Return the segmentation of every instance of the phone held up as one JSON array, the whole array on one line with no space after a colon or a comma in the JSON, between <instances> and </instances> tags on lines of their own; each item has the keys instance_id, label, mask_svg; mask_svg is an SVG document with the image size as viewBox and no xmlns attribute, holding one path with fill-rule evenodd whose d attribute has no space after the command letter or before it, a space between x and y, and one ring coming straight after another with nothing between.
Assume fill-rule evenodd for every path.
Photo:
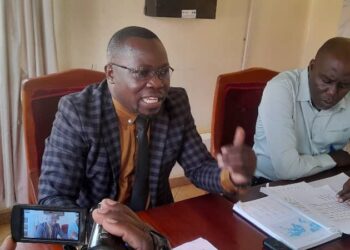
<instances>
[{"instance_id":1,"label":"phone held up","mask_svg":"<svg viewBox=\"0 0 350 250\"><path fill-rule=\"evenodd\" d=\"M15 205L12 210L11 219L11 231L13 239L17 242L50 243L69 245L83 245L86 241L86 234L87 210L80 208L68 208L34 205Z\"/></svg>"}]
</instances>

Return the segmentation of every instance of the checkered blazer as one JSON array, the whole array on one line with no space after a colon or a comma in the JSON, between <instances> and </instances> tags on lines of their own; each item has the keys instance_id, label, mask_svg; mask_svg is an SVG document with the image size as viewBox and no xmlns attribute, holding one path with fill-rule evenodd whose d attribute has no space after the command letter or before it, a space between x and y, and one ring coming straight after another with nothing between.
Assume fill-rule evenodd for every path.
<instances>
[{"instance_id":1,"label":"checkered blazer","mask_svg":"<svg viewBox=\"0 0 350 250\"><path fill-rule=\"evenodd\" d=\"M104 198L116 199L118 192L118 182L120 167L121 147L120 149L118 120L107 84L105 80L99 84L91 85L80 92L61 97L50 137L47 139L43 158L39 183L39 203L47 205L66 206L76 205L89 208L95 205ZM176 160L183 167L185 174L196 186L211 192L223 192L220 181L220 171L215 160L210 155L197 132L191 112L188 98L184 89L172 87L163 105L163 109L152 121L150 135L150 157L149 188L152 207L173 202L168 178Z\"/></svg>"}]
</instances>

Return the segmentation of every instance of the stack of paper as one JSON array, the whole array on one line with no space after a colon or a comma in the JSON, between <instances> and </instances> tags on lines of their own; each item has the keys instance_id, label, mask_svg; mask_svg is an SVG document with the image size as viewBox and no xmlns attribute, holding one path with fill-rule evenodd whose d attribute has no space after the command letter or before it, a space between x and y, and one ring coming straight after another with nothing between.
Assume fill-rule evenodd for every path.
<instances>
[{"instance_id":1,"label":"stack of paper","mask_svg":"<svg viewBox=\"0 0 350 250\"><path fill-rule=\"evenodd\" d=\"M232 209L241 215L271 236L282 242L286 245L294 249L307 249L321 244L341 236L342 233L350 234L350 204L337 202L336 198L336 194L341 188L343 183L349 178L344 173L340 175L310 184L303 182L282 186L261 188L261 191L269 196L263 198L247 202L237 202Z\"/></svg>"}]
</instances>

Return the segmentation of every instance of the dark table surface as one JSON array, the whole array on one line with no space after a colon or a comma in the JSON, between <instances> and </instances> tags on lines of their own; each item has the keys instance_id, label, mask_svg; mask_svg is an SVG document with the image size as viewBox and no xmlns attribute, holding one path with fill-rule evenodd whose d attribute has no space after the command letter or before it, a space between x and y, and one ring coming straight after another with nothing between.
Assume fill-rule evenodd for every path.
<instances>
[{"instance_id":1,"label":"dark table surface","mask_svg":"<svg viewBox=\"0 0 350 250\"><path fill-rule=\"evenodd\" d=\"M263 249L262 242L268 236L263 232L237 214L232 211L233 203L239 200L247 201L259 198L265 196L259 190L261 186L256 186L248 189L244 195L227 197L211 194L206 195L175 203L168 205L159 207L138 213L140 217L168 237L173 247L202 236L210 242L217 248L221 250L242 249ZM348 168L335 168L319 174L294 181L279 181L270 183L270 185L280 185L289 184L298 181L305 181L307 182L329 177L338 174L342 172L349 173ZM350 237L344 235L343 237L324 244L314 249L350 249Z\"/></svg>"},{"instance_id":2,"label":"dark table surface","mask_svg":"<svg viewBox=\"0 0 350 250\"><path fill-rule=\"evenodd\" d=\"M209 194L186 200L140 212L138 214L142 219L150 224L161 233L168 237L171 243L174 247L186 242L191 241L199 237L203 237L220 250L245 249L263 249L262 242L268 236L253 225L232 211L233 203L239 200L247 201L265 196L259 192L260 186L256 186L248 189L244 195L230 197L212 194ZM343 249L350 249L350 237L344 236L343 237L324 244L315 248L324 250ZM312 181L328 177L344 172L349 175L348 168L335 168L310 177L297 180L298 181ZM60 245L38 244L19 244L17 249L36 250L55 250L62 249ZM292 183L296 181L278 181L270 183L270 185L280 185Z\"/></svg>"}]
</instances>

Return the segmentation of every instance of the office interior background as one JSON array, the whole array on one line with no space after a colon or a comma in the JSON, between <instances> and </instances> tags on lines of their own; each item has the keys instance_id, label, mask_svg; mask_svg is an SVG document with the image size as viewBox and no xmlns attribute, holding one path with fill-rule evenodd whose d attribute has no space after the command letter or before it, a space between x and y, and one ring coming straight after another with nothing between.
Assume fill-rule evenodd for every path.
<instances>
[{"instance_id":1,"label":"office interior background","mask_svg":"<svg viewBox=\"0 0 350 250\"><path fill-rule=\"evenodd\" d=\"M216 19L188 19L145 16L143 12L145 0L58 0L52 2L53 30L57 60L57 72L74 68L86 68L102 71L106 61L106 46L113 33L123 27L132 25L143 26L155 32L163 42L167 50L170 63L175 70L172 76L172 85L186 88L190 101L193 115L200 133L206 133L210 132L212 105L216 79L219 74L236 71L251 67L262 67L280 71L307 66L321 44L331 37L339 35L350 36L349 30L350 0L217 0ZM13 178L11 192L15 193L14 198L5 203L6 196L5 187L9 175L4 174L4 169L13 167L0 162L0 207L10 206L14 202L25 202L26 193L25 172L25 162L21 163L23 167L11 172L10 178ZM4 67L6 60L2 60L0 67ZM6 105L0 105L0 109L5 109ZM11 93L17 98L19 93ZM2 131L2 143L6 143L4 139ZM19 149L18 154L24 153Z\"/></svg>"}]
</instances>

